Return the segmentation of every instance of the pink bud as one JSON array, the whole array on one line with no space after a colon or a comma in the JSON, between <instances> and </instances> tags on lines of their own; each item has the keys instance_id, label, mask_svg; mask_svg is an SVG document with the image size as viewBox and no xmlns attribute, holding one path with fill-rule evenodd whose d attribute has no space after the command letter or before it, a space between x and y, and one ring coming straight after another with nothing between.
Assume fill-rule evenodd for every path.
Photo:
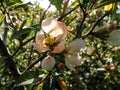
<instances>
[{"instance_id":1,"label":"pink bud","mask_svg":"<svg viewBox=\"0 0 120 90\"><path fill-rule=\"evenodd\" d=\"M109 28L108 26L109 30L113 31L115 28L115 24L113 23L111 24L110 24Z\"/></svg>"},{"instance_id":2,"label":"pink bud","mask_svg":"<svg viewBox=\"0 0 120 90\"><path fill-rule=\"evenodd\" d=\"M41 66L42 68L47 70L48 71L52 71L55 66L55 61L54 57L50 56L49 54L45 59L44 58L41 64Z\"/></svg>"},{"instance_id":3,"label":"pink bud","mask_svg":"<svg viewBox=\"0 0 120 90\"><path fill-rule=\"evenodd\" d=\"M63 63L59 63L58 68L63 71L65 70L65 67Z\"/></svg>"}]
</instances>

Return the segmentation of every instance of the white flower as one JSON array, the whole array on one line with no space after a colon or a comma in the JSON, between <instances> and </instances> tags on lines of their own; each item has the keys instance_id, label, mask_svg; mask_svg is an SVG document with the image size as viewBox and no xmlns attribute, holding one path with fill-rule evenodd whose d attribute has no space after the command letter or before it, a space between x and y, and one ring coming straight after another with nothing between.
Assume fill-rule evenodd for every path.
<instances>
[{"instance_id":1,"label":"white flower","mask_svg":"<svg viewBox=\"0 0 120 90\"><path fill-rule=\"evenodd\" d=\"M58 53L62 52L65 48L65 45L67 33L67 28L66 26L63 22L59 21L55 20L57 19L50 18L46 18L48 19L43 20L42 25L42 29L36 34L36 38L35 41L37 42L32 45L37 49L35 50L37 50L41 52L43 52L49 50L50 50L54 53Z\"/></svg>"},{"instance_id":2,"label":"white flower","mask_svg":"<svg viewBox=\"0 0 120 90\"><path fill-rule=\"evenodd\" d=\"M82 58L79 53L80 53L81 50L85 48L86 44L85 46L85 42L81 37L80 39L76 39L70 43L70 44L66 49L67 53L65 55L65 63L68 68L72 70L76 70L74 68L75 66L79 66L81 64L82 60Z\"/></svg>"},{"instance_id":3,"label":"white flower","mask_svg":"<svg viewBox=\"0 0 120 90\"><path fill-rule=\"evenodd\" d=\"M116 46L120 46L120 30L113 30L110 34L110 35L107 41L110 45Z\"/></svg>"},{"instance_id":4,"label":"white flower","mask_svg":"<svg viewBox=\"0 0 120 90\"><path fill-rule=\"evenodd\" d=\"M52 71L55 66L55 61L54 57L53 57L49 55L43 59L41 65L42 68L48 71Z\"/></svg>"}]
</instances>

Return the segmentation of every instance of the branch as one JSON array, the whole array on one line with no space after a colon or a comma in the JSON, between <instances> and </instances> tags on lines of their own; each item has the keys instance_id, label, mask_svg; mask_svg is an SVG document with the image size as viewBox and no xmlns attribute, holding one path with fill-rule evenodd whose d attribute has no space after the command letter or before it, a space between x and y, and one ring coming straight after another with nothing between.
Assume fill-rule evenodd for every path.
<instances>
[{"instance_id":1,"label":"branch","mask_svg":"<svg viewBox=\"0 0 120 90\"><path fill-rule=\"evenodd\" d=\"M43 19L44 19L46 13L50 7L52 5L49 4L48 8L44 11L40 19L40 24L41 24Z\"/></svg>"},{"instance_id":2,"label":"branch","mask_svg":"<svg viewBox=\"0 0 120 90\"><path fill-rule=\"evenodd\" d=\"M81 4L79 0L78 0L80 9L82 10L83 14L83 18L80 25L80 28L77 32L75 38L79 38L77 37L81 36L81 27L83 26L85 19L86 18L88 14L85 10Z\"/></svg>"},{"instance_id":3,"label":"branch","mask_svg":"<svg viewBox=\"0 0 120 90\"><path fill-rule=\"evenodd\" d=\"M22 74L23 74L30 69L36 64L40 61L46 57L48 51L47 51L43 53L43 55L36 60L34 61L24 70Z\"/></svg>"},{"instance_id":4,"label":"branch","mask_svg":"<svg viewBox=\"0 0 120 90\"><path fill-rule=\"evenodd\" d=\"M57 20L60 21L69 14L79 7L79 4L77 5L72 9L66 13L60 16Z\"/></svg>"},{"instance_id":5,"label":"branch","mask_svg":"<svg viewBox=\"0 0 120 90\"><path fill-rule=\"evenodd\" d=\"M4 61L12 74L16 81L20 75L18 71L14 61L13 61L11 56L8 52L6 45L4 43L0 37L0 54L4 59Z\"/></svg>"},{"instance_id":6,"label":"branch","mask_svg":"<svg viewBox=\"0 0 120 90\"><path fill-rule=\"evenodd\" d=\"M6 13L11 23L11 26L9 23L9 27L10 25L14 30L15 32L16 30L16 29L14 25L12 20L11 19L9 14L6 10L5 6L4 5L2 1L1 4L2 8L3 6L4 12L2 13Z\"/></svg>"},{"instance_id":7,"label":"branch","mask_svg":"<svg viewBox=\"0 0 120 90\"><path fill-rule=\"evenodd\" d=\"M98 19L96 21L89 31L86 33L87 34L82 37L83 39L90 35L93 31L99 22L107 15L109 14L107 13L106 13Z\"/></svg>"}]
</instances>

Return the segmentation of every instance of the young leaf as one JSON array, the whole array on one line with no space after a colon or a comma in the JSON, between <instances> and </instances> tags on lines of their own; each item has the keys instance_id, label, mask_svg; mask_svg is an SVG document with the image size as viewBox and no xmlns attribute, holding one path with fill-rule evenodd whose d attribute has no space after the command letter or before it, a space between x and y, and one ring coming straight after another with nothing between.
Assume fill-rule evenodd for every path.
<instances>
[{"instance_id":1,"label":"young leaf","mask_svg":"<svg viewBox=\"0 0 120 90\"><path fill-rule=\"evenodd\" d=\"M31 72L27 72L20 76L16 83L17 86L24 85L28 85L36 82L41 79L40 76L41 74L37 71L33 72L32 70Z\"/></svg>"}]
</instances>

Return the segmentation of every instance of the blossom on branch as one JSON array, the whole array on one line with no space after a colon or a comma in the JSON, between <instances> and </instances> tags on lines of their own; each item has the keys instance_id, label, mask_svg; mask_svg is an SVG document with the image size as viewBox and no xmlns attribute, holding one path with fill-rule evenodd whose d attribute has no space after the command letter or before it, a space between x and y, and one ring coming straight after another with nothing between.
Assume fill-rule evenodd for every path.
<instances>
[{"instance_id":1,"label":"blossom on branch","mask_svg":"<svg viewBox=\"0 0 120 90\"><path fill-rule=\"evenodd\" d=\"M80 39L76 39L70 43L70 44L66 49L67 53L65 55L65 63L68 68L72 70L76 70L74 68L75 66L79 66L83 60L81 56L80 55L80 51L85 48L86 44L85 46L85 42L81 37Z\"/></svg>"},{"instance_id":2,"label":"blossom on branch","mask_svg":"<svg viewBox=\"0 0 120 90\"><path fill-rule=\"evenodd\" d=\"M35 40L37 42L32 45L37 49L35 50L37 50L41 52L46 52L44 51L50 50L54 53L58 53L62 52L65 48L65 45L67 33L67 29L66 25L62 22L61 21L57 21L57 20L51 17L49 18L48 18L44 20L43 19L42 25L42 29L38 32L37 32Z\"/></svg>"}]
</instances>

